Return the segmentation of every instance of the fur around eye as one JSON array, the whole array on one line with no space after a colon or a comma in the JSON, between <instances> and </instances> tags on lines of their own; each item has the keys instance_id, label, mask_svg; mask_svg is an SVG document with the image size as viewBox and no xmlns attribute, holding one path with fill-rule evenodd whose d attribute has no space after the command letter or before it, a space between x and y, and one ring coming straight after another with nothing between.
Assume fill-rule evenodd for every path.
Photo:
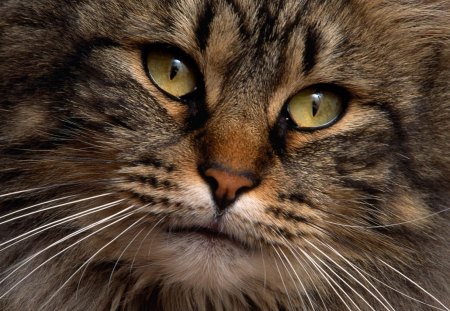
<instances>
[{"instance_id":1,"label":"fur around eye","mask_svg":"<svg viewBox=\"0 0 450 311\"><path fill-rule=\"evenodd\" d=\"M198 88L198 81L197 76L192 64L182 55L170 49L153 48L148 50L144 58L146 69L150 78L155 85L164 92L174 97L179 98L192 93Z\"/></svg>"}]
</instances>

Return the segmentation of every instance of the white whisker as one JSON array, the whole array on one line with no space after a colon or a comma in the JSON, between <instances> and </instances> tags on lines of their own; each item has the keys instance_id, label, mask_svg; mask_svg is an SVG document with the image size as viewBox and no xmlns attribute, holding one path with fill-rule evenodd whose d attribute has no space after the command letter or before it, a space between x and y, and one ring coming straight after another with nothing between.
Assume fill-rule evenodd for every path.
<instances>
[{"instance_id":1,"label":"white whisker","mask_svg":"<svg viewBox=\"0 0 450 311\"><path fill-rule=\"evenodd\" d=\"M333 291L334 291L337 296L349 311L353 311L352 310L348 304L341 295L336 289L335 286L351 301L353 305L354 305L358 308L356 304L342 288L322 267L318 264L317 263L312 257L300 248L297 249L302 252L306 259L310 261L312 265L316 268L319 273L328 284Z\"/></svg>"},{"instance_id":2,"label":"white whisker","mask_svg":"<svg viewBox=\"0 0 450 311\"><path fill-rule=\"evenodd\" d=\"M109 288L110 285L113 277L114 272L119 262L123 255L130 246L136 239L144 230L144 228L142 228L131 240L123 250L115 262L109 278L107 287Z\"/></svg>"},{"instance_id":3,"label":"white whisker","mask_svg":"<svg viewBox=\"0 0 450 311\"><path fill-rule=\"evenodd\" d=\"M0 253L1 252L13 246L34 236L42 233L53 228L58 226L72 221L104 210L118 205L125 200L123 199L112 202L93 208L68 216L46 224L39 227L26 232L26 233L20 235L0 244L0 246L8 245L0 249Z\"/></svg>"},{"instance_id":4,"label":"white whisker","mask_svg":"<svg viewBox=\"0 0 450 311\"><path fill-rule=\"evenodd\" d=\"M296 283L294 278L293 278L291 273L289 273L289 269L286 265L283 259L280 254L277 250L275 246L273 247L285 269L285 270L288 274L291 280L295 287L299 298L301 299L303 307L305 305L303 301L302 295ZM294 273L295 271L294 269L291 265L291 269ZM279 250L281 251L280 248Z\"/></svg>"},{"instance_id":5,"label":"white whisker","mask_svg":"<svg viewBox=\"0 0 450 311\"><path fill-rule=\"evenodd\" d=\"M353 292L373 311L376 311L370 303L355 289L347 282L337 273L327 264L318 256L313 254L314 257L320 262L334 275L342 282ZM323 255L329 260L337 267L344 272L352 277L354 276L350 275L347 271L334 261L328 256L319 250L319 252ZM366 289L366 287L361 284L358 284L362 286ZM312 242L307 241L310 243ZM390 311L389 309L386 310Z\"/></svg>"},{"instance_id":6,"label":"white whisker","mask_svg":"<svg viewBox=\"0 0 450 311\"><path fill-rule=\"evenodd\" d=\"M324 256L329 260L337 267L346 274L359 285L362 287L373 297L388 311L394 310L393 309L393 308L389 303L386 299L388 306L382 301L381 301L377 295L376 295L368 288L361 282L334 260L329 256L323 252L320 248L317 247L309 241L306 242L308 243ZM330 248L332 247L326 244L322 242L322 244ZM332 248L333 251L337 253L337 251L336 250ZM382 295L381 296L384 298Z\"/></svg>"},{"instance_id":7,"label":"white whisker","mask_svg":"<svg viewBox=\"0 0 450 311\"><path fill-rule=\"evenodd\" d=\"M445 208L443 210L429 214L429 215L411 220L407 221L390 224L385 225L371 226L366 226L350 225L339 223L324 220L324 222L335 225L343 227L353 228L366 229L376 229L394 227L412 223L424 220L429 218L434 217L443 213L450 211L450 208Z\"/></svg>"},{"instance_id":8,"label":"white whisker","mask_svg":"<svg viewBox=\"0 0 450 311\"><path fill-rule=\"evenodd\" d=\"M425 293L431 298L444 308L445 310L450 311L450 309L446 306L438 299L436 297L426 290L416 282L411 279L398 270L387 263L381 259L378 260L383 263L385 265L404 278L410 282L419 289Z\"/></svg>"},{"instance_id":9,"label":"white whisker","mask_svg":"<svg viewBox=\"0 0 450 311\"><path fill-rule=\"evenodd\" d=\"M311 282L317 294L318 294L322 304L326 311L327 310L328 310L321 294L308 270L303 266L307 264L309 268L310 267L308 263L302 260L298 257L301 254L297 254L286 238L282 237L281 237L285 242L287 247L290 252L294 257L307 275Z\"/></svg>"},{"instance_id":10,"label":"white whisker","mask_svg":"<svg viewBox=\"0 0 450 311\"><path fill-rule=\"evenodd\" d=\"M107 194L98 195L73 201L60 204L46 208L35 211L32 212L27 214L15 217L2 222L0 222L0 225L8 223L19 219L33 215L46 211L69 205L70 205L95 199L111 195L111 193L105 193Z\"/></svg>"},{"instance_id":11,"label":"white whisker","mask_svg":"<svg viewBox=\"0 0 450 311\"><path fill-rule=\"evenodd\" d=\"M299 276L284 252L279 248L279 249L281 253L284 257L294 273L300 284L303 290L303 291L307 297L308 300L313 310L315 311L314 302L313 304L312 300L309 295L307 290L304 285ZM300 261L299 264L301 264Z\"/></svg>"},{"instance_id":12,"label":"white whisker","mask_svg":"<svg viewBox=\"0 0 450 311\"><path fill-rule=\"evenodd\" d=\"M42 305L40 309L44 307L55 297L64 286L68 284L72 278L84 268L84 270L79 282L78 281L78 286L79 286L82 277L87 267L91 260L97 256L100 252L113 243L129 230L144 219L148 215L144 215L125 229L113 239L107 243L103 246L89 258L63 283L47 301L44 305ZM140 210L148 206L148 204L136 210L117 220L110 224L110 225L118 222L136 213ZM77 286L77 292L78 288Z\"/></svg>"},{"instance_id":13,"label":"white whisker","mask_svg":"<svg viewBox=\"0 0 450 311\"><path fill-rule=\"evenodd\" d=\"M133 258L133 260L130 266L130 271L131 271L134 265L134 263L136 259L137 254L141 248L143 244L143 243L148 237L151 233L163 220L167 218L167 216L165 216L162 218L151 228L150 229L144 237L141 242Z\"/></svg>"},{"instance_id":14,"label":"white whisker","mask_svg":"<svg viewBox=\"0 0 450 311\"><path fill-rule=\"evenodd\" d=\"M0 195L0 198L11 196L13 195L26 193L35 191L40 190L42 190L50 188L51 187L41 187L37 188L34 188L23 190L12 192Z\"/></svg>"},{"instance_id":15,"label":"white whisker","mask_svg":"<svg viewBox=\"0 0 450 311\"><path fill-rule=\"evenodd\" d=\"M428 304L424 302L396 289L385 283L372 275L360 268L356 266L355 265L355 269L359 270L361 273L366 275L379 283L393 291L394 291L405 297L423 305L425 305L431 308L442 311L446 311L446 310L439 307Z\"/></svg>"},{"instance_id":16,"label":"white whisker","mask_svg":"<svg viewBox=\"0 0 450 311\"><path fill-rule=\"evenodd\" d=\"M327 243L321 242L324 245L329 248L337 255L347 263L352 268L363 278L363 280L367 281L370 286L377 292L387 305L385 308L389 307L391 310L395 311L395 309L390 303L384 295L374 286L372 282L371 282L359 271L363 269L361 269L355 265L350 261L338 252L337 250ZM380 301L378 300L377 296L373 294L369 291L370 294L382 304L385 305ZM355 281L357 281L358 282L359 281L355 279ZM361 284L361 286L365 286L363 285Z\"/></svg>"},{"instance_id":17,"label":"white whisker","mask_svg":"<svg viewBox=\"0 0 450 311\"><path fill-rule=\"evenodd\" d=\"M276 260L274 262L278 272L284 288L287 296L288 298L289 304L291 309L294 310L292 300L289 294L289 290L288 290L282 275L281 270L280 270ZM272 246L274 250L276 249Z\"/></svg>"},{"instance_id":18,"label":"white whisker","mask_svg":"<svg viewBox=\"0 0 450 311\"><path fill-rule=\"evenodd\" d=\"M44 205L52 203L66 199L76 196L74 195L70 195L60 198L51 200L37 204L24 208L17 210L6 215L1 216L0 219L0 220L22 212L26 210L27 210L38 207Z\"/></svg>"},{"instance_id":19,"label":"white whisker","mask_svg":"<svg viewBox=\"0 0 450 311\"><path fill-rule=\"evenodd\" d=\"M119 212L105 218L90 225L80 229L71 234L70 234L63 238L58 240L50 245L39 251L26 259L19 264L16 268L0 281L0 284L4 283L8 279L16 272L22 267L38 256L44 252L61 243L90 229L98 225L106 222L112 218L116 216L124 213L135 207L133 205ZM100 231L110 226L110 224L96 231L77 241L68 247L59 252L43 263L46 263L60 254L74 246L78 244L87 238ZM0 299L4 298L7 294L27 278L40 267L44 264L41 264L15 285L0 297Z\"/></svg>"}]
</instances>

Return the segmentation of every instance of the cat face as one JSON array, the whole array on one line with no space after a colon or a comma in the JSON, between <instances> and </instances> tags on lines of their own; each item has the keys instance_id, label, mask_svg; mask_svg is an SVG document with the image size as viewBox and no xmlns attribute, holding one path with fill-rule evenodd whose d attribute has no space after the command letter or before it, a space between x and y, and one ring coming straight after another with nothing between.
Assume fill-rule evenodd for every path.
<instances>
[{"instance_id":1,"label":"cat face","mask_svg":"<svg viewBox=\"0 0 450 311\"><path fill-rule=\"evenodd\" d=\"M373 271L388 271L404 282L401 271L420 262L425 251L416 245L428 237L448 242L448 233L435 234L434 228L445 218L430 217L448 203L448 157L441 152L448 146L448 22L443 3L418 4L353 1L182 1L82 1L75 3L53 2L22 4L12 0L0 6L2 21L1 74L1 183L4 195L0 195L3 268L6 272L1 281L0 294L7 304L23 304L24 283L33 284L43 277L49 285L35 291L34 305L52 309L65 299L75 306L74 289L100 308L126 308L146 304L169 310L182 308L247 309L343 309L350 304L390 309L390 296L364 289L373 285L367 277L373 273L393 288L399 288ZM438 306L441 299L419 292L418 300ZM92 287L109 287L93 298ZM450 272L441 266L438 275ZM437 253L445 255L437 242ZM48 267L54 261L59 268Z\"/></svg>"}]
</instances>

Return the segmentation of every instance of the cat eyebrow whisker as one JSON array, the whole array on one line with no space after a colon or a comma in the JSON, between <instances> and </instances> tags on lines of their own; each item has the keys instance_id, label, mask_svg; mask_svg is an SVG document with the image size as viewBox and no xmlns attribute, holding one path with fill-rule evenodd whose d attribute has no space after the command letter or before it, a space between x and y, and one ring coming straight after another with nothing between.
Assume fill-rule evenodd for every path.
<instances>
[{"instance_id":1,"label":"cat eyebrow whisker","mask_svg":"<svg viewBox=\"0 0 450 311\"><path fill-rule=\"evenodd\" d=\"M19 264L17 267L1 280L0 279L0 284L4 283L8 279L16 272L32 260L41 254L50 249L66 241L71 238L81 234L85 232L94 227L104 223L118 216L127 212L136 206L132 205L120 211L85 227L78 230L73 233L66 236L60 239L41 250L30 256ZM71 248L97 233L126 218L136 213L136 210L128 213L124 216L116 220L80 239L70 245L48 259L42 263L14 285L8 290L0 296L0 300L10 293L13 289L19 285L24 281L36 271L54 258L55 258Z\"/></svg>"},{"instance_id":2,"label":"cat eyebrow whisker","mask_svg":"<svg viewBox=\"0 0 450 311\"><path fill-rule=\"evenodd\" d=\"M7 241L2 243L0 243L0 247L6 245L8 245L0 249L0 253L1 252L13 246L34 236L42 233L55 227L72 221L110 208L118 205L125 200L123 199L105 204L71 215L46 224L26 232Z\"/></svg>"}]
</instances>

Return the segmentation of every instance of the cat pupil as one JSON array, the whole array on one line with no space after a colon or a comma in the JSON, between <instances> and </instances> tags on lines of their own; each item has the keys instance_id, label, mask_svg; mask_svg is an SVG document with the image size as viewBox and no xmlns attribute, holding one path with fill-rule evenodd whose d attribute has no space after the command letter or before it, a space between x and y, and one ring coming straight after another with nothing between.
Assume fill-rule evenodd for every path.
<instances>
[{"instance_id":1,"label":"cat pupil","mask_svg":"<svg viewBox=\"0 0 450 311\"><path fill-rule=\"evenodd\" d=\"M176 76L182 65L180 60L176 59L173 59L171 63L171 68L169 77L171 81L172 80L173 80L175 76Z\"/></svg>"},{"instance_id":2,"label":"cat pupil","mask_svg":"<svg viewBox=\"0 0 450 311\"><path fill-rule=\"evenodd\" d=\"M313 102L312 103L312 115L314 118L317 114L319 110L320 106L321 98L320 94L313 94L312 97Z\"/></svg>"}]
</instances>

